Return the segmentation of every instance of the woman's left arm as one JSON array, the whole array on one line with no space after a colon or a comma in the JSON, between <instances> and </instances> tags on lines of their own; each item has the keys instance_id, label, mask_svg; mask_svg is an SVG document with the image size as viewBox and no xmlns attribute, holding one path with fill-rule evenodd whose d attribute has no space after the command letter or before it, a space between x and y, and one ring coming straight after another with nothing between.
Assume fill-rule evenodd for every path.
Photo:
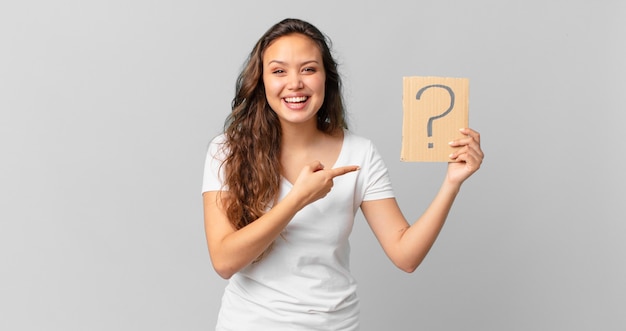
<instances>
[{"instance_id":1,"label":"woman's left arm","mask_svg":"<svg viewBox=\"0 0 626 331\"><path fill-rule=\"evenodd\" d=\"M423 260L434 243L443 226L449 212L463 182L479 169L484 156L480 146L480 133L470 129L461 129L461 132L467 136L453 141L449 144L454 147L459 147L457 151L450 155L451 160L458 162L449 162L446 177L439 191L427 209L413 225L408 224L394 198L368 201L362 202L361 207L363 213L374 233L387 255L397 267L407 272L413 272Z\"/></svg>"}]
</instances>

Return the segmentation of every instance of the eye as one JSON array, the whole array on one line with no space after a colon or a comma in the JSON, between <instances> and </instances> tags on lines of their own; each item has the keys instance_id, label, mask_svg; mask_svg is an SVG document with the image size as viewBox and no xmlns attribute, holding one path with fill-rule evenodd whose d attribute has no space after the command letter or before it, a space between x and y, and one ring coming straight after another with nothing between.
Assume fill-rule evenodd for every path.
<instances>
[{"instance_id":1,"label":"eye","mask_svg":"<svg viewBox=\"0 0 626 331\"><path fill-rule=\"evenodd\" d=\"M283 74L285 71L281 69L276 69L271 72L274 74Z\"/></svg>"},{"instance_id":2,"label":"eye","mask_svg":"<svg viewBox=\"0 0 626 331\"><path fill-rule=\"evenodd\" d=\"M303 69L303 71L309 73L313 73L317 71L316 68L312 67L307 67Z\"/></svg>"}]
</instances>

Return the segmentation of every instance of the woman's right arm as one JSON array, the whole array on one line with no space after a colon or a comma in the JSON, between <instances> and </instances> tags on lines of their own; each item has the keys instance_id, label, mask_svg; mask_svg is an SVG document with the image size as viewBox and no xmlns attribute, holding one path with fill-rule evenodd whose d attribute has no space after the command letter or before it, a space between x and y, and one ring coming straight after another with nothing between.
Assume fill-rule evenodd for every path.
<instances>
[{"instance_id":1,"label":"woman's right arm","mask_svg":"<svg viewBox=\"0 0 626 331\"><path fill-rule=\"evenodd\" d=\"M224 203L230 192L208 191L203 193L205 231L211 260L214 268L221 277L228 279L235 273L253 261L266 250L299 209L298 202L293 196L288 196L260 218L241 229L236 230L226 216Z\"/></svg>"},{"instance_id":2,"label":"woman's right arm","mask_svg":"<svg viewBox=\"0 0 626 331\"><path fill-rule=\"evenodd\" d=\"M277 237L297 212L305 206L325 196L332 187L334 177L358 170L359 166L349 166L327 170L323 170L321 163L315 162L305 167L298 177L291 191L265 214L253 222L237 231L228 219L225 212L229 191L209 191L203 193L205 230L209 252L214 269L221 277L228 279L235 273L251 263L264 252Z\"/></svg>"}]
</instances>

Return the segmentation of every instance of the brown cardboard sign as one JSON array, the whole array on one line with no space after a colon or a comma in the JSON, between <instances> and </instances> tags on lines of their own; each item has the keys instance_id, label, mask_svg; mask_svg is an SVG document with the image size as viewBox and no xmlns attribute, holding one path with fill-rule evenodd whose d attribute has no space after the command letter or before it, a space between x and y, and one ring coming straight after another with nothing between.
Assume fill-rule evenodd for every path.
<instances>
[{"instance_id":1,"label":"brown cardboard sign","mask_svg":"<svg viewBox=\"0 0 626 331\"><path fill-rule=\"evenodd\" d=\"M464 136L458 129L468 127L469 117L469 80L464 78L425 77L403 77L403 122L401 160L412 162L451 162L449 155L456 149L449 146L448 142Z\"/></svg>"}]
</instances>

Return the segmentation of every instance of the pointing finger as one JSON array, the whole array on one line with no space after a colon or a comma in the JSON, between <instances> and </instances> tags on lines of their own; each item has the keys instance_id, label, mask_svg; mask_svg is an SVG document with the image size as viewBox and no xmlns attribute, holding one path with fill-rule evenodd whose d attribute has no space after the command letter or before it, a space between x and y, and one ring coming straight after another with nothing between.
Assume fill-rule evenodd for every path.
<instances>
[{"instance_id":1,"label":"pointing finger","mask_svg":"<svg viewBox=\"0 0 626 331\"><path fill-rule=\"evenodd\" d=\"M356 171L360 169L360 167L355 165L351 165L353 166L347 166L335 168L328 170L333 178L339 176L352 172Z\"/></svg>"}]
</instances>

